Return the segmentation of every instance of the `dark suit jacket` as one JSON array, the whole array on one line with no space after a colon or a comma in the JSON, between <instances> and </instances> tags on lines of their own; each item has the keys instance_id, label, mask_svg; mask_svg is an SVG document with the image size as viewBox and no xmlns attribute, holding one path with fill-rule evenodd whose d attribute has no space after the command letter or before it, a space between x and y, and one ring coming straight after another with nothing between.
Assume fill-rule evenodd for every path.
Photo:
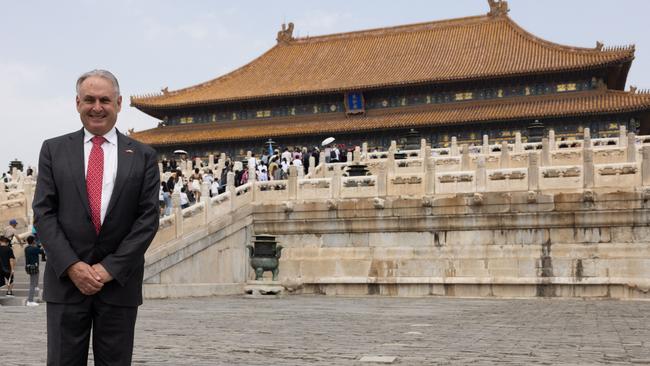
<instances>
[{"instance_id":1,"label":"dark suit jacket","mask_svg":"<svg viewBox=\"0 0 650 366\"><path fill-rule=\"evenodd\" d=\"M86 187L84 165L83 128L79 131L44 141L40 153L37 183L33 205L35 225L48 256L44 273L44 301L59 303L78 303L86 298L67 276L66 269L78 260L90 264L101 263L114 278L96 294L105 303L122 306L136 306L142 304L142 283L144 267L144 254L157 231L159 219L158 194L160 182L155 150L117 132L118 140L117 146L118 162L114 188L100 233L96 234L91 219Z\"/></svg>"}]
</instances>

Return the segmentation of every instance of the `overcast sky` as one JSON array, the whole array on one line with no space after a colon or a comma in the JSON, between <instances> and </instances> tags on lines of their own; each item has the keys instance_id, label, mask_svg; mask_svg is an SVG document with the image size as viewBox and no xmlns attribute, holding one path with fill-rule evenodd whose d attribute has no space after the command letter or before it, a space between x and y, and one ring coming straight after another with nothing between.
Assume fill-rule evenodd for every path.
<instances>
[{"instance_id":1,"label":"overcast sky","mask_svg":"<svg viewBox=\"0 0 650 366\"><path fill-rule=\"evenodd\" d=\"M123 131L132 128L141 130L156 127L156 120L129 106L129 95L157 92L166 86L173 90L209 80L244 65L274 45L276 34L283 22L295 22L294 36L311 36L484 14L489 10L487 0L401 1L392 0L344 1L256 1L88 0L38 1L3 1L0 19L0 170L5 171L10 160L17 158L28 165L36 165L41 144L44 139L76 130L82 126L75 108L75 81L81 73L96 68L104 68L113 71L120 81L124 104L116 126ZM636 55L627 84L650 89L650 32L648 28L649 0L509 0L510 17L529 32L550 41L573 46L592 47L601 40L606 46L636 44Z\"/></svg>"}]
</instances>

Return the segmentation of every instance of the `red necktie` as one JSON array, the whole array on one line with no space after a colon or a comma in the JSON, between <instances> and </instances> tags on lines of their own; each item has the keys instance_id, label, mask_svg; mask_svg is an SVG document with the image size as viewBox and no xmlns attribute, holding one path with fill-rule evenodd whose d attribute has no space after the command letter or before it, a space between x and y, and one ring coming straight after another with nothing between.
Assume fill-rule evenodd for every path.
<instances>
[{"instance_id":1,"label":"red necktie","mask_svg":"<svg viewBox=\"0 0 650 366\"><path fill-rule=\"evenodd\" d=\"M98 235L101 227L101 206L102 188L104 164L104 153L101 145L107 140L101 136L94 136L91 140L93 144L88 161L86 180L87 186L87 192L92 222L95 227L96 232Z\"/></svg>"}]
</instances>

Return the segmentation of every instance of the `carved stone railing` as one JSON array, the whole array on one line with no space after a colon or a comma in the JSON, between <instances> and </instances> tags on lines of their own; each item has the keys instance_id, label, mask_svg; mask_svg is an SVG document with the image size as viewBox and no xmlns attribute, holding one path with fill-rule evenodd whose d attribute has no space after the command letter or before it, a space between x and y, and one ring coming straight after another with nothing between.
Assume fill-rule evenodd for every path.
<instances>
[{"instance_id":1,"label":"carved stone railing","mask_svg":"<svg viewBox=\"0 0 650 366\"><path fill-rule=\"evenodd\" d=\"M560 147L562 141L551 142L547 139L540 143L528 143L474 146L466 146L432 149L424 145L422 149L408 151L414 156L395 160L395 147L386 152L362 152L347 163L322 163L311 170L307 178L301 179L292 166L288 180L258 182L253 180L245 185L234 187L234 177L232 173L225 193L209 198L207 206L203 202L182 211L181 215L166 217L160 231L169 231L171 227L176 229L175 235L164 234L164 237L178 237L191 230L226 216L252 203L284 203L290 212L293 201L325 200L335 205L338 199L375 198L380 201L387 197L409 196L416 197L457 194L480 194L486 192L528 192L534 195L538 192L577 192L611 187L632 188L650 186L650 137L640 137L629 134L623 143L621 138L592 139L573 141L570 146ZM348 165L357 162L366 163L371 175L359 177L344 177ZM19 201L8 201L5 205L20 205ZM176 221L179 216L185 223L168 224ZM473 200L475 205L481 200Z\"/></svg>"},{"instance_id":2,"label":"carved stone railing","mask_svg":"<svg viewBox=\"0 0 650 366\"><path fill-rule=\"evenodd\" d=\"M253 183L249 182L234 189L233 204L232 210L235 210L239 208L248 204L253 203L254 197Z\"/></svg>"},{"instance_id":3,"label":"carved stone railing","mask_svg":"<svg viewBox=\"0 0 650 366\"><path fill-rule=\"evenodd\" d=\"M457 171L453 172L449 172L437 173L435 176L435 193L441 194L462 193L476 192L476 176L474 171Z\"/></svg>"},{"instance_id":4,"label":"carved stone railing","mask_svg":"<svg viewBox=\"0 0 650 366\"><path fill-rule=\"evenodd\" d=\"M306 200L323 199L328 199L332 197L332 178L315 178L313 179L305 179L298 181L298 199Z\"/></svg>"},{"instance_id":5,"label":"carved stone railing","mask_svg":"<svg viewBox=\"0 0 650 366\"><path fill-rule=\"evenodd\" d=\"M618 211L638 215L637 222L644 222L645 216L634 208L647 207L643 200L650 197L650 147L644 138L628 134L624 138L580 140L560 148L561 141L545 140L539 143L489 144L432 149L425 144L405 159L394 159L399 151L393 146L385 152L356 151L348 163L322 164L311 168L306 178L299 177L295 168L291 167L288 180L260 182L253 180L243 186L234 187L234 174L229 174L225 193L210 198L204 184L201 201L194 209L178 210L161 220L159 232L147 255L148 271L157 273L154 267L170 258L185 264L149 278L149 283L174 283L189 268L209 256L217 262L208 269L237 273L232 276L206 277L208 282L245 282L248 269L243 247L254 232L276 232L288 246L283 271L289 278L315 284L349 283L355 286L373 280L390 282L393 278L388 275L367 273L393 269L388 265L398 257L386 254L399 248L398 256L413 252L413 246L422 245L409 261L436 262L430 270L441 270L440 279L422 278L423 271L398 276L399 281L422 281L423 285L464 281L468 284L508 284L531 280L548 281L535 275L542 261L537 253L543 246L520 245L539 234L539 243L546 243L547 218L554 219L547 226L563 226L551 234L560 246L553 252L557 278L569 278L578 267L562 263L575 259L559 253L565 250L576 251L576 245L563 243L563 234L596 236L610 231L599 227L574 230L570 221L575 218L573 208L587 219L592 220L591 206L600 210L627 205L632 209ZM497 276L507 269L500 268L504 250L495 244L501 238L513 242L512 250L520 250L512 279ZM509 223L522 228L516 234L503 231L500 222L494 225L493 236L485 237L476 230L484 230L493 213L503 214L506 210L511 217ZM373 260L387 258L385 268L370 269L356 279L360 262L346 258L346 254L367 250L363 256L370 266ZM366 164L371 175L359 177L344 177L346 166L354 163ZM443 239L460 251L440 260L441 250L437 243ZM476 260L475 255L478 241L486 243L486 257L494 266ZM201 250L212 251L197 259L185 260ZM566 279L567 284L586 283L592 279ZM606 199L620 189L625 194L612 201ZM628 267L608 264L607 270L617 271ZM465 265L456 266L456 259L466 254ZM577 250L599 250L591 245L584 245ZM446 221L449 227L444 235L439 230ZM327 237L332 247L326 247L320 237ZM645 225L636 235L643 237L647 231ZM604 222L608 225L608 212L601 212ZM420 248L431 254L422 260ZM414 214L418 219L409 221L403 217ZM547 217L545 211L561 208ZM405 231L404 223L415 226ZM631 202L623 200L628 196L635 196ZM364 220L364 225L356 225L359 219ZM454 220L447 222L450 211ZM642 253L639 263L648 256ZM542 227L531 230L531 224ZM330 267L330 259L338 262ZM410 263L399 270L408 270Z\"/></svg>"},{"instance_id":6,"label":"carved stone railing","mask_svg":"<svg viewBox=\"0 0 650 366\"><path fill-rule=\"evenodd\" d=\"M485 183L486 181L485 191L490 192L524 191L528 190L528 168L509 168L507 169L490 169L486 170L486 176Z\"/></svg>"},{"instance_id":7,"label":"carved stone railing","mask_svg":"<svg viewBox=\"0 0 650 366\"><path fill-rule=\"evenodd\" d=\"M255 193L255 199L261 201L269 202L278 201L285 201L289 199L288 180L280 180L276 181L272 181L256 182L254 187Z\"/></svg>"},{"instance_id":8,"label":"carved stone railing","mask_svg":"<svg viewBox=\"0 0 650 366\"><path fill-rule=\"evenodd\" d=\"M372 197L378 196L377 176L363 176L361 177L341 177L340 194L340 198L349 198Z\"/></svg>"}]
</instances>

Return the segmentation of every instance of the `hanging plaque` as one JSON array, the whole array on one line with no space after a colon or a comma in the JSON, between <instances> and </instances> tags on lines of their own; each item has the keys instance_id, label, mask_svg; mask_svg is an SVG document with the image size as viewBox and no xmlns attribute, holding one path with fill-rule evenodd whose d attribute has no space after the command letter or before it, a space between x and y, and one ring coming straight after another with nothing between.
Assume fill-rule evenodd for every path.
<instances>
[{"instance_id":1,"label":"hanging plaque","mask_svg":"<svg viewBox=\"0 0 650 366\"><path fill-rule=\"evenodd\" d=\"M365 104L362 92L349 92L345 94L345 102L346 114L350 115L351 114L360 114L365 113Z\"/></svg>"}]
</instances>

